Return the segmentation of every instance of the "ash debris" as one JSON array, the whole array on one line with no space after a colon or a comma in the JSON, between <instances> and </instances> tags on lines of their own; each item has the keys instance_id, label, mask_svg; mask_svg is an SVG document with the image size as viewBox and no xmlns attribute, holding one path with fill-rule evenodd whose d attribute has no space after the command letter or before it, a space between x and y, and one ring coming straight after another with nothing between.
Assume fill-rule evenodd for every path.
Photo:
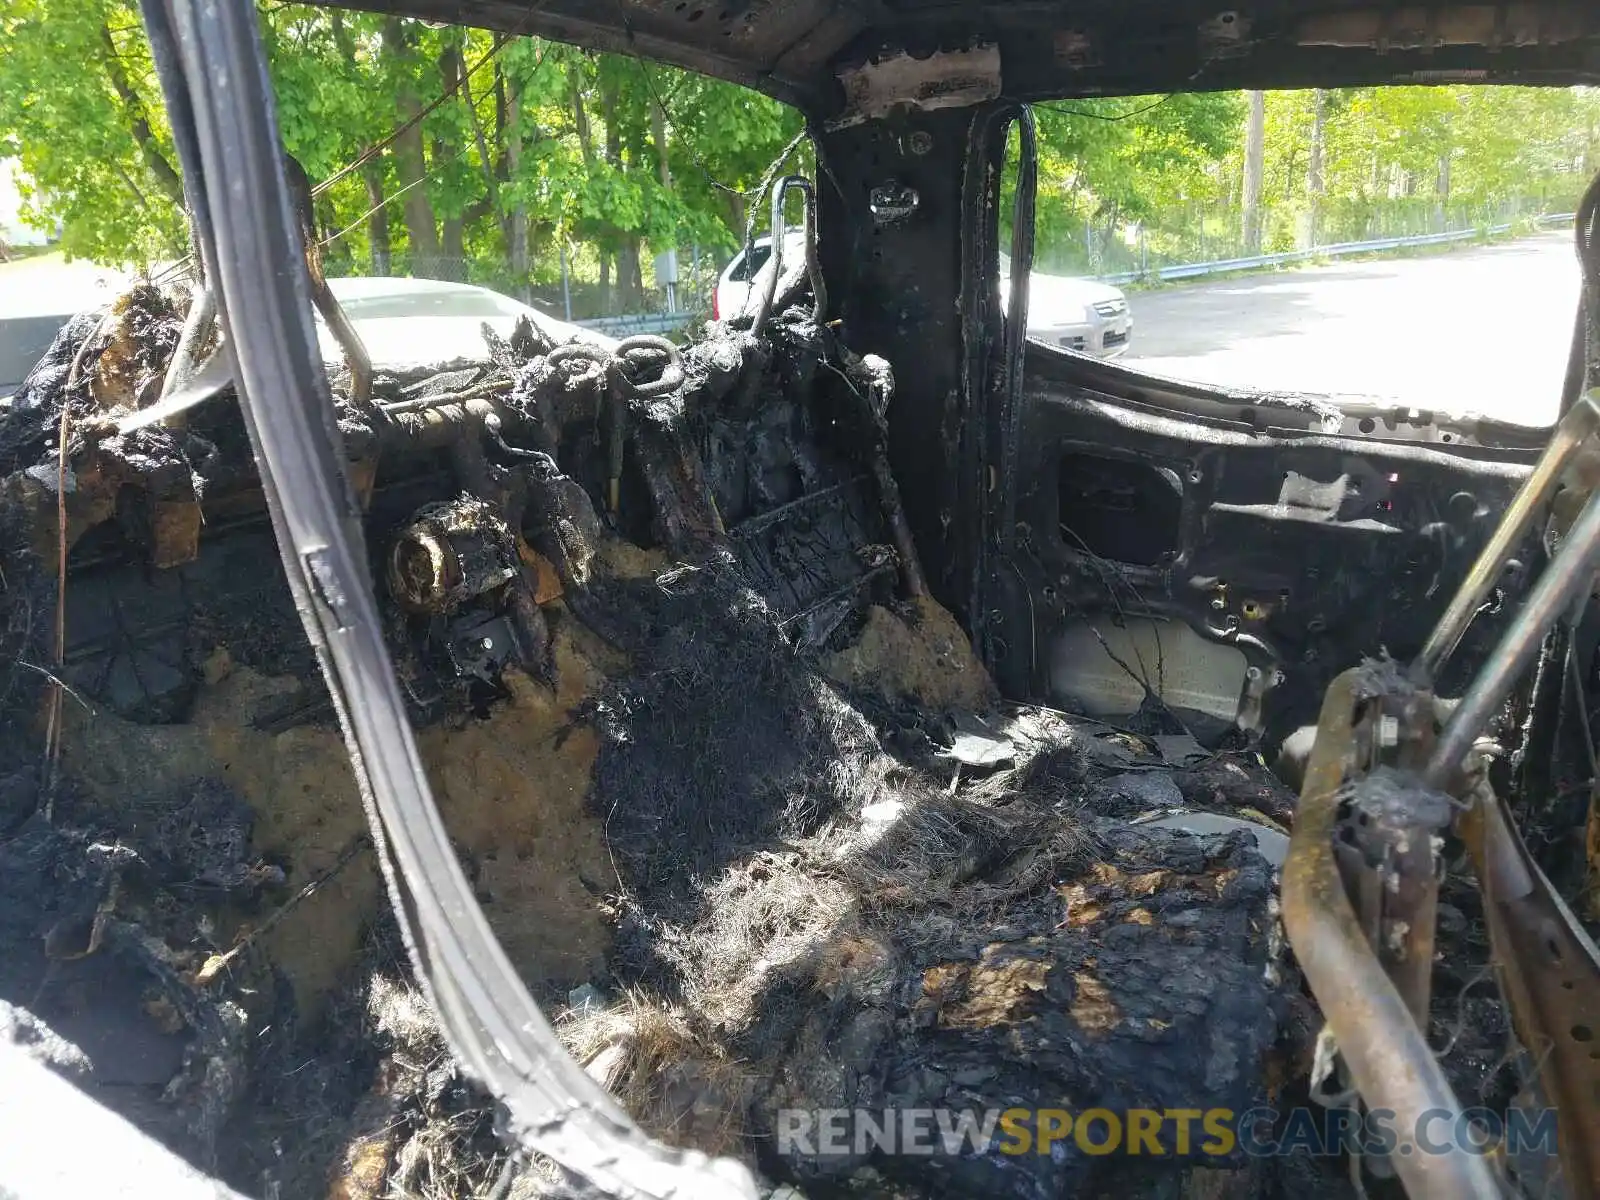
<instances>
[{"instance_id":1,"label":"ash debris","mask_svg":"<svg viewBox=\"0 0 1600 1200\"><path fill-rule=\"evenodd\" d=\"M792 1108L1252 1107L1273 1077L1296 1077L1313 1023L1276 937L1273 873L1247 833L1206 836L1139 823L1170 804L1281 823L1293 798L1249 756L1174 753L1170 742L1002 702L953 618L928 595L883 448L891 365L854 354L813 311L784 297L762 332L715 325L695 344L553 345L531 326L487 341L485 360L396 373L376 364L370 405L335 402L394 654L438 801L492 925L581 1061L660 1137L746 1160L814 1196L1165 1194L1219 1168L1242 1196L1282 1195L1288 1168L1176 1160L1155 1171L1076 1152L1008 1159L989 1148L941 1159L774 1151L779 1111ZM364 822L323 691L277 571L238 411L224 400L121 437L114 421L158 397L185 315L182 301L145 288L102 317L71 323L0 424L0 510L18 548L6 561L7 655L48 667L72 688L58 762L39 756L40 675L9 693L17 737L0 766L0 848L20 892L3 934L17 964L1 997L70 1046L98 1075L116 1063L36 997L39 978L107 970L123 981L78 1015L94 1030L157 1022L138 1080L140 1120L247 1192L348 1197L561 1194L558 1172L506 1155L491 1106L455 1070L405 969L368 857L341 853ZM46 634L61 582L70 613L59 657ZM67 578L55 572L61 511L68 515Z\"/></svg>"},{"instance_id":2,"label":"ash debris","mask_svg":"<svg viewBox=\"0 0 1600 1200\"><path fill-rule=\"evenodd\" d=\"M225 1153L224 1131L247 1087L254 1051L248 1035L277 990L272 974L245 970L219 987L198 987L194 979L212 935L204 905L195 903L195 890L251 907L275 876L231 829L204 839L184 838L181 858L159 830L112 823L100 812L61 806L50 821L35 813L0 844L0 1032L73 1078L87 1090L210 1171ZM213 782L172 789L172 813L234 807Z\"/></svg>"}]
</instances>

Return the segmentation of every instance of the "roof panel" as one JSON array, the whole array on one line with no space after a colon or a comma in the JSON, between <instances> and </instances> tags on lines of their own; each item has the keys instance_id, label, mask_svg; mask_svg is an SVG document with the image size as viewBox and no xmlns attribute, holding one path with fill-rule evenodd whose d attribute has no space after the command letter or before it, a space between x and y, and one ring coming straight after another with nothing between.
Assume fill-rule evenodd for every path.
<instances>
[{"instance_id":1,"label":"roof panel","mask_svg":"<svg viewBox=\"0 0 1600 1200\"><path fill-rule=\"evenodd\" d=\"M1600 83L1600 5L1590 0L1530 0L1520 3L1408 3L1403 0L1256 0L1227 7L1214 0L335 0L348 6L553 38L592 48L658 59L757 88L820 117L835 117L845 102L837 72L875 58L995 45L1002 61L1002 91L1010 97L1029 99L1242 87L1336 86L1462 80L1547 83Z\"/></svg>"}]
</instances>

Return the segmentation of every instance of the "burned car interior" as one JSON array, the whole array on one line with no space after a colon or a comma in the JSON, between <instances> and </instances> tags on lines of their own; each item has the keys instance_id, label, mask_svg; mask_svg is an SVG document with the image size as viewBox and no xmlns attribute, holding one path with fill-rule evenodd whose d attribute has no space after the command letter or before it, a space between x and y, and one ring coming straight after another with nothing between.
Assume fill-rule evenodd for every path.
<instances>
[{"instance_id":1,"label":"burned car interior","mask_svg":"<svg viewBox=\"0 0 1600 1200\"><path fill-rule=\"evenodd\" d=\"M1600 1197L1600 892L1600 608L1590 602L1600 561L1600 183L1575 221L1584 284L1562 421L1552 431L1302 395L1196 387L1025 339L1035 180L1030 100L1163 91L1429 82L1600 83L1600 10L1587 3L1119 3L371 0L360 6L654 58L758 88L806 114L815 177L774 164L757 203L776 258L753 314L666 337L557 341L531 320L470 359L396 371L370 360L321 277L303 172L285 164L251 6L144 0L194 232L192 262L70 322L0 416L5 686L0 834L0 1113L27 1099L85 1130L111 1120L100 1159L1 1134L0 1193L205 1195L379 1197ZM1543 1155L1488 1137L1476 1153L1249 1154L1168 1140L1174 1113L1385 1112L1407 1129L1432 1112L1463 1128L1557 1115ZM1021 1155L978 1137L945 1154L885 1153L882 1138L832 1147L793 1114L1022 1110L1153 1114L1157 1154L1104 1154L1070 1137ZM315 305L344 350L330 375L310 325ZM31 1083L41 1062L75 1091Z\"/></svg>"}]
</instances>

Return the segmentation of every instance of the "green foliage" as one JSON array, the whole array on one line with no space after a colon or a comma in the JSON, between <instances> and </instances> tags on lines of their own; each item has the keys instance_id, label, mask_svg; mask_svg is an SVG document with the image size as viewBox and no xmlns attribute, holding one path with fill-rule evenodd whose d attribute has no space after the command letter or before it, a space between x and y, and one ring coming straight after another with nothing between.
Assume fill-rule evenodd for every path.
<instances>
[{"instance_id":1,"label":"green foliage","mask_svg":"<svg viewBox=\"0 0 1600 1200\"><path fill-rule=\"evenodd\" d=\"M327 180L427 106L417 134L334 181L318 198L318 223L340 236L326 250L330 271L412 270L470 278L524 292L556 280L563 246L578 272L612 279L637 303L651 254L671 245L727 254L743 240L748 190L801 127L800 115L743 88L625 56L596 54L533 38L499 39L488 33L357 12L261 0L260 13L286 145L314 180ZM1600 94L1584 89L1414 87L1269 94L1262 208L1265 248L1484 222L1570 205L1600 161ZM32 188L27 213L44 228L61 221L68 253L103 261L145 263L183 253L185 235L173 151L137 10L132 0L10 0L0 14L0 154L18 157ZM1246 104L1242 92L1079 100L1036 107L1040 152L1039 263L1052 270L1118 269L1134 258L1216 257L1237 250ZM1321 105L1321 190L1312 187L1314 126Z\"/></svg>"},{"instance_id":2,"label":"green foliage","mask_svg":"<svg viewBox=\"0 0 1600 1200\"><path fill-rule=\"evenodd\" d=\"M1288 91L1267 94L1261 213L1264 251L1504 223L1542 211L1570 211L1590 176L1600 168L1600 93L1594 90L1459 86ZM1069 272L1134 269L1157 262L1230 257L1245 252L1241 233L1245 105L1241 93L1070 103L1071 117L1042 116L1038 260L1045 269ZM1318 105L1322 110L1320 191L1312 185Z\"/></svg>"},{"instance_id":3,"label":"green foliage","mask_svg":"<svg viewBox=\"0 0 1600 1200\"><path fill-rule=\"evenodd\" d=\"M0 154L17 157L31 185L26 212L40 227L52 228L58 218L64 225L64 247L70 254L107 261L145 263L172 252L184 236L181 210L150 169L133 133L141 105L148 120L150 153L173 159L147 48L135 9L119 0L10 0L0 12ZM134 98L131 104L117 93L112 80L123 80Z\"/></svg>"},{"instance_id":4,"label":"green foliage","mask_svg":"<svg viewBox=\"0 0 1600 1200\"><path fill-rule=\"evenodd\" d=\"M458 273L514 286L553 277L561 244L597 246L622 276L621 262L673 244L730 252L743 238L743 195L802 124L797 113L742 88L622 56L597 55L533 38L514 38L500 48L489 32L406 21L403 47L385 41L383 16L294 4L262 3L260 12L285 144L314 180L327 179L401 124L407 94L421 107L440 99L464 70L467 84L428 112L421 124L423 179L410 189L393 147L332 184L318 199L318 221L328 231L347 231L327 252L330 270L368 271L376 260L371 197L387 197L388 248L398 269L407 266L413 227L404 194L416 189ZM43 228L62 221L67 252L103 261L145 263L183 253L185 232L178 195L161 169L176 163L136 5L126 0L12 0L0 15L0 154L18 157L34 191L28 216ZM511 233L518 224L527 229L528 264L521 280L513 279Z\"/></svg>"}]
</instances>

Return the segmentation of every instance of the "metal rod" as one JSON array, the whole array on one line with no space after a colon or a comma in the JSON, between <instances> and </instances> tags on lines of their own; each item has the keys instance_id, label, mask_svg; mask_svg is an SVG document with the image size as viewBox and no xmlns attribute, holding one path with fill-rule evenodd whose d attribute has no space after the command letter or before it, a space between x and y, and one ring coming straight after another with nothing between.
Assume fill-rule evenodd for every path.
<instances>
[{"instance_id":1,"label":"metal rod","mask_svg":"<svg viewBox=\"0 0 1600 1200\"><path fill-rule=\"evenodd\" d=\"M1457 646L1494 587L1506 563L1556 490L1567 464L1600 426L1600 390L1585 393L1560 421L1544 451L1478 557L1421 652L1420 661L1430 678L1435 677Z\"/></svg>"},{"instance_id":2,"label":"metal rod","mask_svg":"<svg viewBox=\"0 0 1600 1200\"><path fill-rule=\"evenodd\" d=\"M784 243L787 230L783 210L784 197L791 188L800 191L804 201L802 220L804 261L814 300L814 320L820 324L826 317L827 298L817 255L816 206L815 190L804 176L790 175L783 178L774 185L771 202L771 253L769 261L771 271L760 293L752 324L752 334L760 336L774 302L783 269Z\"/></svg>"},{"instance_id":3,"label":"metal rod","mask_svg":"<svg viewBox=\"0 0 1600 1200\"><path fill-rule=\"evenodd\" d=\"M1398 1131L1414 1131L1427 1113L1449 1113L1446 1129L1458 1126L1463 1109L1405 1001L1375 955L1349 899L1334 856L1333 841L1341 788L1353 746L1354 671L1339 676L1328 689L1283 872L1283 917L1287 934L1358 1090L1369 1108L1390 1110ZM1412 1200L1499 1200L1504 1196L1487 1158L1461 1149L1442 1154L1417 1153L1415 1146L1390 1158Z\"/></svg>"},{"instance_id":4,"label":"metal rod","mask_svg":"<svg viewBox=\"0 0 1600 1200\"><path fill-rule=\"evenodd\" d=\"M1539 650L1545 635L1592 583L1600 561L1600 491L1592 495L1552 559L1444 727L1424 774L1431 787L1442 788Z\"/></svg>"},{"instance_id":5,"label":"metal rod","mask_svg":"<svg viewBox=\"0 0 1600 1200\"><path fill-rule=\"evenodd\" d=\"M560 247L560 263L565 321L572 322L572 307L568 261L567 247L563 237Z\"/></svg>"},{"instance_id":6,"label":"metal rod","mask_svg":"<svg viewBox=\"0 0 1600 1200\"><path fill-rule=\"evenodd\" d=\"M162 386L159 399L164 401L181 391L192 381L202 364L200 352L214 330L216 323L216 306L214 293L201 284L196 287L181 331L178 345L169 364Z\"/></svg>"}]
</instances>

